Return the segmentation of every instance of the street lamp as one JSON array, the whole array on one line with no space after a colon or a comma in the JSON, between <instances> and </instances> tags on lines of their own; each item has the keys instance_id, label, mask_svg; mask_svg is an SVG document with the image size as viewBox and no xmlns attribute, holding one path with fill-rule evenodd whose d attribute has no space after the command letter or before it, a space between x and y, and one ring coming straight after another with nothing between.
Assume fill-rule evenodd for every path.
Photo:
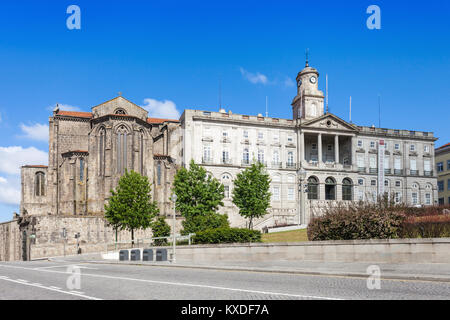
<instances>
[{"instance_id":1,"label":"street lamp","mask_svg":"<svg viewBox=\"0 0 450 320\"><path fill-rule=\"evenodd\" d=\"M173 217L173 247L172 262L176 262L176 231L175 233L176 227L176 207L177 195L174 193L171 198L174 204Z\"/></svg>"},{"instance_id":2,"label":"street lamp","mask_svg":"<svg viewBox=\"0 0 450 320\"><path fill-rule=\"evenodd\" d=\"M305 201L304 196L305 191L304 188L304 183L303 183L306 177L307 173L302 167L298 172L299 178L299 183L300 199L300 203L299 214L298 225L300 226L302 222L302 220L304 220L305 209L304 205Z\"/></svg>"}]
</instances>

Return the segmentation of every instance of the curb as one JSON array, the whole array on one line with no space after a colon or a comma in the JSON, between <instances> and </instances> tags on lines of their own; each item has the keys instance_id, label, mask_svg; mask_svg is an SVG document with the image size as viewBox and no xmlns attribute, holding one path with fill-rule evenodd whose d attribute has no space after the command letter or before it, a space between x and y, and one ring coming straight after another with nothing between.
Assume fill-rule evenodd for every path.
<instances>
[{"instance_id":1,"label":"curb","mask_svg":"<svg viewBox=\"0 0 450 320\"><path fill-rule=\"evenodd\" d=\"M238 272L242 271L249 272L272 273L288 274L303 275L318 276L362 278L367 279L369 275L365 273L349 273L308 271L304 271L291 269L282 270L278 269L273 269L255 268L231 266L230 267L222 266L213 266L191 265L156 264L146 263L129 263L98 261L83 261L86 263L115 265L131 265L135 266L158 267L180 268L209 270L232 271ZM388 275L379 277L381 280L410 281L442 282L450 282L450 277L444 277L401 275Z\"/></svg>"}]
</instances>

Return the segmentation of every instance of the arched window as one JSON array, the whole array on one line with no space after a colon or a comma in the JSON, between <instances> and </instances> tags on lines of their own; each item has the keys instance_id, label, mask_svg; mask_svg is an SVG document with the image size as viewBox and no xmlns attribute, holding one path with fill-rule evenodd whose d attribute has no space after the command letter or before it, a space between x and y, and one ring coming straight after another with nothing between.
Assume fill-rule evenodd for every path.
<instances>
[{"instance_id":1,"label":"arched window","mask_svg":"<svg viewBox=\"0 0 450 320\"><path fill-rule=\"evenodd\" d=\"M35 195L38 196L45 196L45 174L42 172L37 172L35 175Z\"/></svg>"},{"instance_id":2,"label":"arched window","mask_svg":"<svg viewBox=\"0 0 450 320\"><path fill-rule=\"evenodd\" d=\"M308 178L308 199L311 200L315 200L319 199L319 194L318 190L319 185L318 180L317 178L312 176L313 177Z\"/></svg>"},{"instance_id":3,"label":"arched window","mask_svg":"<svg viewBox=\"0 0 450 320\"><path fill-rule=\"evenodd\" d=\"M157 166L157 185L161 185L162 173L161 163L162 162L158 161Z\"/></svg>"},{"instance_id":4,"label":"arched window","mask_svg":"<svg viewBox=\"0 0 450 320\"><path fill-rule=\"evenodd\" d=\"M123 109L117 109L115 112L116 115L126 115L126 111Z\"/></svg>"},{"instance_id":5,"label":"arched window","mask_svg":"<svg viewBox=\"0 0 450 320\"><path fill-rule=\"evenodd\" d=\"M106 137L106 133L104 128L101 128L99 132L99 175L102 176L105 174L105 153Z\"/></svg>"},{"instance_id":6,"label":"arched window","mask_svg":"<svg viewBox=\"0 0 450 320\"><path fill-rule=\"evenodd\" d=\"M140 149L139 156L140 154L139 163L139 171L142 176L144 173L144 132L141 130L139 134L139 151Z\"/></svg>"},{"instance_id":7,"label":"arched window","mask_svg":"<svg viewBox=\"0 0 450 320\"><path fill-rule=\"evenodd\" d=\"M225 172L222 176L221 180L223 185L224 185L224 197L225 199L229 199L231 196L231 178L230 174L226 173Z\"/></svg>"},{"instance_id":8,"label":"arched window","mask_svg":"<svg viewBox=\"0 0 450 320\"><path fill-rule=\"evenodd\" d=\"M121 126L117 131L117 173L122 174L123 174L125 170L127 167L127 137L128 133L125 127L126 126Z\"/></svg>"},{"instance_id":9,"label":"arched window","mask_svg":"<svg viewBox=\"0 0 450 320\"><path fill-rule=\"evenodd\" d=\"M336 184L335 180L331 177L328 177L325 181L325 199L328 200L336 200Z\"/></svg>"},{"instance_id":10,"label":"arched window","mask_svg":"<svg viewBox=\"0 0 450 320\"><path fill-rule=\"evenodd\" d=\"M345 178L342 182L342 200L349 201L351 201L353 197L352 196L352 182L349 178Z\"/></svg>"}]
</instances>

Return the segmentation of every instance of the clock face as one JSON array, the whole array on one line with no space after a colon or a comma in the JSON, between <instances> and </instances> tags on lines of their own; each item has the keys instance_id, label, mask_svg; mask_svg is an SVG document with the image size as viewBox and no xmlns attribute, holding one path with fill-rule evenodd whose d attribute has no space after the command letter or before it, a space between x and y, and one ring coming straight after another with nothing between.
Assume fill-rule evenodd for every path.
<instances>
[{"instance_id":1,"label":"clock face","mask_svg":"<svg viewBox=\"0 0 450 320\"><path fill-rule=\"evenodd\" d=\"M310 78L310 82L314 84L315 84L317 80L315 76L313 76Z\"/></svg>"}]
</instances>

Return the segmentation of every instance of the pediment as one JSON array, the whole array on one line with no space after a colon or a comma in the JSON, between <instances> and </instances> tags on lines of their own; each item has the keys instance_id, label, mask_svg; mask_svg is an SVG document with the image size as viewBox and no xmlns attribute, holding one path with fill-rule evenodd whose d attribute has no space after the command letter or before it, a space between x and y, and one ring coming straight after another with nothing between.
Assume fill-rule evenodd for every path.
<instances>
[{"instance_id":1,"label":"pediment","mask_svg":"<svg viewBox=\"0 0 450 320\"><path fill-rule=\"evenodd\" d=\"M306 128L325 129L342 131L357 132L358 130L357 126L354 125L345 121L331 113L328 113L324 115L317 118L311 119L301 123L301 127Z\"/></svg>"},{"instance_id":2,"label":"pediment","mask_svg":"<svg viewBox=\"0 0 450 320\"><path fill-rule=\"evenodd\" d=\"M146 121L148 114L146 110L139 106L122 97L123 96L119 96L111 100L105 102L92 108L92 112L95 119L96 118L108 115L120 114L124 114L139 118Z\"/></svg>"}]
</instances>

